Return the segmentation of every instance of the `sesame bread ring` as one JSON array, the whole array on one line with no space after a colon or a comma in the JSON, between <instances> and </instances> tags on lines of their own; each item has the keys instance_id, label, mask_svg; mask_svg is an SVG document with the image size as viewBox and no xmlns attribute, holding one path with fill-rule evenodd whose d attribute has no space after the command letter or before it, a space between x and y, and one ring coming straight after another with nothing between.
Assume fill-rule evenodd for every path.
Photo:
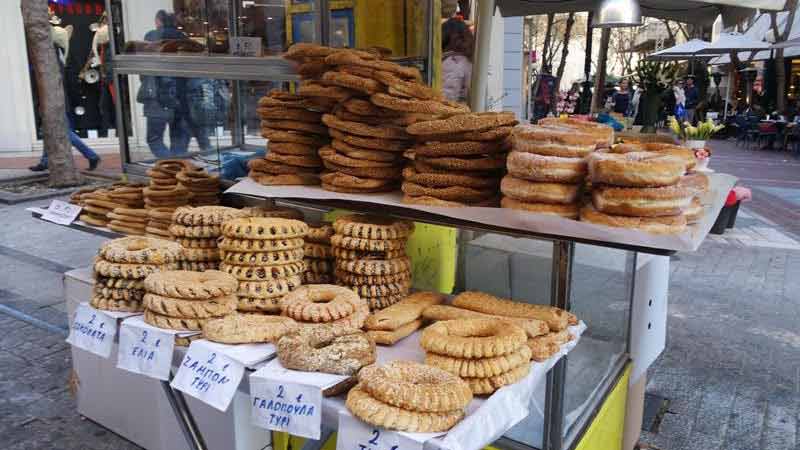
<instances>
[{"instance_id":1,"label":"sesame bread ring","mask_svg":"<svg viewBox=\"0 0 800 450\"><path fill-rule=\"evenodd\" d=\"M677 157L651 152L634 152L623 154L601 153L594 154L588 159L591 182L630 187L654 187L674 185L678 182L685 171L685 162Z\"/></svg>"},{"instance_id":2,"label":"sesame bread ring","mask_svg":"<svg viewBox=\"0 0 800 450\"><path fill-rule=\"evenodd\" d=\"M312 145L302 144L287 142L269 142L268 147L269 152L271 152L285 155L308 156L316 156L319 147Z\"/></svg>"},{"instance_id":3,"label":"sesame bread ring","mask_svg":"<svg viewBox=\"0 0 800 450\"><path fill-rule=\"evenodd\" d=\"M161 296L154 294L146 294L144 297L144 307L158 314L166 316L182 318L196 318L200 319L226 315L235 312L238 301L235 295L231 295L205 300L189 300L177 298Z\"/></svg>"},{"instance_id":4,"label":"sesame bread ring","mask_svg":"<svg viewBox=\"0 0 800 450\"><path fill-rule=\"evenodd\" d=\"M101 227L105 227L108 223L108 218L107 220L103 214L103 218L99 218L90 214L81 214L79 219L87 224L94 226ZM87 207L82 208L85 210Z\"/></svg>"},{"instance_id":5,"label":"sesame bread ring","mask_svg":"<svg viewBox=\"0 0 800 450\"><path fill-rule=\"evenodd\" d=\"M303 253L307 258L321 259L332 259L333 257L330 244L321 244L309 242L305 242Z\"/></svg>"},{"instance_id":6,"label":"sesame bread ring","mask_svg":"<svg viewBox=\"0 0 800 450\"><path fill-rule=\"evenodd\" d=\"M219 261L220 259L220 252L218 248L187 248L183 250L184 261L202 262Z\"/></svg>"},{"instance_id":7,"label":"sesame bread ring","mask_svg":"<svg viewBox=\"0 0 800 450\"><path fill-rule=\"evenodd\" d=\"M382 167L382 168L395 166L396 162L384 162L358 159L350 157L344 154L338 153L332 147L326 146L318 150L318 152L320 157L326 161L328 161L338 165L349 167L363 168Z\"/></svg>"},{"instance_id":8,"label":"sesame bread ring","mask_svg":"<svg viewBox=\"0 0 800 450\"><path fill-rule=\"evenodd\" d=\"M570 184L539 182L534 182L515 177L512 175L507 175L502 180L500 187L501 191L504 195L523 202L540 203L557 203L561 204L574 203L578 200L581 186L577 184Z\"/></svg>"},{"instance_id":9,"label":"sesame bread ring","mask_svg":"<svg viewBox=\"0 0 800 450\"><path fill-rule=\"evenodd\" d=\"M488 358L513 353L525 344L527 339L525 331L520 327L505 321L494 319L463 319L437 322L425 329L422 333L420 344L425 350L437 354L461 358Z\"/></svg>"},{"instance_id":10,"label":"sesame bread ring","mask_svg":"<svg viewBox=\"0 0 800 450\"><path fill-rule=\"evenodd\" d=\"M269 152L265 155L264 159L271 162L285 164L307 168L316 168L321 167L322 163L319 157L315 155L309 156L290 155L271 152Z\"/></svg>"},{"instance_id":11,"label":"sesame bread ring","mask_svg":"<svg viewBox=\"0 0 800 450\"><path fill-rule=\"evenodd\" d=\"M427 142L412 148L416 155L423 156L452 156L475 155L489 154L508 151L508 147L503 141L462 141L460 142Z\"/></svg>"},{"instance_id":12,"label":"sesame bread ring","mask_svg":"<svg viewBox=\"0 0 800 450\"><path fill-rule=\"evenodd\" d=\"M179 207L173 212L172 219L174 223L186 226L221 225L224 221L239 217L244 217L244 213L238 209L220 206L200 206L198 207Z\"/></svg>"},{"instance_id":13,"label":"sesame bread ring","mask_svg":"<svg viewBox=\"0 0 800 450\"><path fill-rule=\"evenodd\" d=\"M302 238L308 233L308 225L298 220L289 219L271 218L251 217L235 219L225 222L222 226L222 232L225 237L234 238L262 240L268 240Z\"/></svg>"},{"instance_id":14,"label":"sesame bread ring","mask_svg":"<svg viewBox=\"0 0 800 450\"><path fill-rule=\"evenodd\" d=\"M316 273L331 273L334 267L333 262L327 259L320 259L306 258L304 260L306 264L307 272Z\"/></svg>"},{"instance_id":15,"label":"sesame bread ring","mask_svg":"<svg viewBox=\"0 0 800 450\"><path fill-rule=\"evenodd\" d=\"M384 89L378 81L360 76L348 73L333 71L328 71L321 77L322 81L330 85L343 87L369 95L375 93L380 92Z\"/></svg>"},{"instance_id":16,"label":"sesame bread ring","mask_svg":"<svg viewBox=\"0 0 800 450\"><path fill-rule=\"evenodd\" d=\"M220 236L222 233L222 229L220 225L208 225L188 226L177 224L170 225L169 231L173 236L180 237L214 238Z\"/></svg>"},{"instance_id":17,"label":"sesame bread ring","mask_svg":"<svg viewBox=\"0 0 800 450\"><path fill-rule=\"evenodd\" d=\"M686 227L686 219L684 215L669 216L661 217L631 217L606 214L598 211L592 206L584 206L580 212L580 220L591 223L613 227L637 229L643 231L656 234L676 234L685 231Z\"/></svg>"},{"instance_id":18,"label":"sesame bread ring","mask_svg":"<svg viewBox=\"0 0 800 450\"><path fill-rule=\"evenodd\" d=\"M107 214L113 211L113 209L102 208L91 205L83 205L83 211L102 217L107 220Z\"/></svg>"},{"instance_id":19,"label":"sesame bread ring","mask_svg":"<svg viewBox=\"0 0 800 450\"><path fill-rule=\"evenodd\" d=\"M411 432L445 432L462 420L464 413L462 409L438 413L418 412L392 406L376 399L368 394L360 384L349 390L346 401L346 406L353 415L370 424L388 429Z\"/></svg>"},{"instance_id":20,"label":"sesame bread ring","mask_svg":"<svg viewBox=\"0 0 800 450\"><path fill-rule=\"evenodd\" d=\"M266 174L254 171L250 171L249 177L259 184L268 186L279 185L320 185L320 180L318 174L308 173L284 174L278 175Z\"/></svg>"},{"instance_id":21,"label":"sesame bread ring","mask_svg":"<svg viewBox=\"0 0 800 450\"><path fill-rule=\"evenodd\" d=\"M127 263L152 264L161 264L175 262L182 256L182 248L176 243L164 240L144 237L126 237L109 241L102 245L98 253L101 257L110 262Z\"/></svg>"},{"instance_id":22,"label":"sesame bread ring","mask_svg":"<svg viewBox=\"0 0 800 450\"><path fill-rule=\"evenodd\" d=\"M442 369L442 370L460 377L481 378L485 378L500 375L530 361L531 355L531 350L527 345L523 345L516 351L508 354L489 358L469 359L456 358L432 353L426 353L425 360L425 364Z\"/></svg>"},{"instance_id":23,"label":"sesame bread ring","mask_svg":"<svg viewBox=\"0 0 800 450\"><path fill-rule=\"evenodd\" d=\"M312 175L316 173L317 169L316 167L312 168L295 166L283 163L279 163L262 159L253 159L248 162L248 167L251 169L251 173L255 172L256 176L267 175L298 174L299 175Z\"/></svg>"},{"instance_id":24,"label":"sesame bread ring","mask_svg":"<svg viewBox=\"0 0 800 450\"><path fill-rule=\"evenodd\" d=\"M448 169L466 171L476 171L502 169L506 166L506 159L505 155L500 154L498 155L491 155L465 158L453 157L429 157L417 156L414 159L426 164L442 169Z\"/></svg>"},{"instance_id":25,"label":"sesame bread ring","mask_svg":"<svg viewBox=\"0 0 800 450\"><path fill-rule=\"evenodd\" d=\"M93 289L94 296L117 300L126 300L130 301L143 299L145 292L143 289L126 289L105 287L99 284L96 284Z\"/></svg>"},{"instance_id":26,"label":"sesame bread ring","mask_svg":"<svg viewBox=\"0 0 800 450\"><path fill-rule=\"evenodd\" d=\"M286 142L317 146L325 145L326 139L314 135L310 135L293 131L271 128L261 126L261 136L273 142Z\"/></svg>"},{"instance_id":27,"label":"sesame bread ring","mask_svg":"<svg viewBox=\"0 0 800 450\"><path fill-rule=\"evenodd\" d=\"M224 317L211 319L205 322L202 327L204 337L211 341L227 344L274 343L285 334L297 328L298 324L289 318L285 317L256 314L231 314Z\"/></svg>"},{"instance_id":28,"label":"sesame bread ring","mask_svg":"<svg viewBox=\"0 0 800 450\"><path fill-rule=\"evenodd\" d=\"M571 118L550 117L546 117L538 120L537 124L541 127L560 129L567 129L573 132L583 134L589 134L594 136L597 142L598 147L608 147L614 143L614 130L608 124L604 124L583 120Z\"/></svg>"},{"instance_id":29,"label":"sesame bread ring","mask_svg":"<svg viewBox=\"0 0 800 450\"><path fill-rule=\"evenodd\" d=\"M403 168L403 176L404 180L424 186L435 188L440 187L461 186L475 188L479 189L484 188L496 188L500 180L496 177L484 177L467 174L427 173L418 172L412 164Z\"/></svg>"},{"instance_id":30,"label":"sesame bread ring","mask_svg":"<svg viewBox=\"0 0 800 450\"><path fill-rule=\"evenodd\" d=\"M114 278L101 276L97 276L95 280L96 286L107 287L113 289L140 290L144 290L144 284L142 279L132 279Z\"/></svg>"},{"instance_id":31,"label":"sesame bread ring","mask_svg":"<svg viewBox=\"0 0 800 450\"><path fill-rule=\"evenodd\" d=\"M305 265L301 260L282 265L262 266L243 266L224 263L220 263L220 270L234 276L237 280L244 281L266 281L290 277L301 273L305 271Z\"/></svg>"},{"instance_id":32,"label":"sesame bread ring","mask_svg":"<svg viewBox=\"0 0 800 450\"><path fill-rule=\"evenodd\" d=\"M302 260L305 252L304 249L294 249L292 250L286 250L271 252L232 252L222 251L221 260L227 264L242 265L260 266L283 265Z\"/></svg>"},{"instance_id":33,"label":"sesame bread ring","mask_svg":"<svg viewBox=\"0 0 800 450\"><path fill-rule=\"evenodd\" d=\"M382 93L375 93L369 99L376 105L388 109L402 112L441 115L449 115L462 114L469 111L469 106L445 100L429 100L411 99L389 95Z\"/></svg>"},{"instance_id":34,"label":"sesame bread ring","mask_svg":"<svg viewBox=\"0 0 800 450\"><path fill-rule=\"evenodd\" d=\"M334 233L332 225L327 223L325 223L318 226L309 226L309 231L305 238L305 242L311 242L321 244L330 244L330 238Z\"/></svg>"},{"instance_id":35,"label":"sesame bread ring","mask_svg":"<svg viewBox=\"0 0 800 450\"><path fill-rule=\"evenodd\" d=\"M386 124L387 125L407 126L410 119L407 119L405 115L394 117L370 116L364 116L352 113L342 108L336 108L333 112L334 115L341 120L346 121L357 122L373 126Z\"/></svg>"},{"instance_id":36,"label":"sesame bread ring","mask_svg":"<svg viewBox=\"0 0 800 450\"><path fill-rule=\"evenodd\" d=\"M336 320L329 323L332 325L358 330L362 329L366 320L370 313L370 307L366 302L360 306L354 314L341 319Z\"/></svg>"},{"instance_id":37,"label":"sesame bread ring","mask_svg":"<svg viewBox=\"0 0 800 450\"><path fill-rule=\"evenodd\" d=\"M360 368L375 362L376 358L375 342L362 331L342 326L323 324L318 325L301 327L283 336L277 343L277 353L280 363L286 368L296 370L318 372L352 376L356 374Z\"/></svg>"},{"instance_id":38,"label":"sesame bread ring","mask_svg":"<svg viewBox=\"0 0 800 450\"><path fill-rule=\"evenodd\" d=\"M402 191L406 194L412 196L430 196L441 199L446 200L464 202L476 202L491 198L496 196L496 188L478 189L461 186L454 186L435 188L429 187L406 181L402 183Z\"/></svg>"},{"instance_id":39,"label":"sesame bread ring","mask_svg":"<svg viewBox=\"0 0 800 450\"><path fill-rule=\"evenodd\" d=\"M702 173L695 172L690 174L685 175L679 180L679 185L687 188L697 195L702 194L709 191L709 180L708 176Z\"/></svg>"},{"instance_id":40,"label":"sesame bread ring","mask_svg":"<svg viewBox=\"0 0 800 450\"><path fill-rule=\"evenodd\" d=\"M305 80L312 79L318 79L326 72L332 69L332 67L324 63L324 59L320 60L308 60L298 65L296 70L301 79Z\"/></svg>"},{"instance_id":41,"label":"sesame bread ring","mask_svg":"<svg viewBox=\"0 0 800 450\"><path fill-rule=\"evenodd\" d=\"M388 116L393 117L403 115L399 112L379 107L367 100L359 98L351 98L341 104L343 109L357 115L375 117L386 117Z\"/></svg>"},{"instance_id":42,"label":"sesame bread ring","mask_svg":"<svg viewBox=\"0 0 800 450\"><path fill-rule=\"evenodd\" d=\"M237 310L243 312L257 312L269 314L279 314L281 310L280 307L280 297L266 298L256 298L252 297L238 296Z\"/></svg>"},{"instance_id":43,"label":"sesame bread ring","mask_svg":"<svg viewBox=\"0 0 800 450\"><path fill-rule=\"evenodd\" d=\"M587 172L587 162L581 158L565 158L553 156L544 156L536 154L512 151L508 156L507 161L508 172L513 176L531 181L567 183L578 183L583 181Z\"/></svg>"},{"instance_id":44,"label":"sesame bread ring","mask_svg":"<svg viewBox=\"0 0 800 450\"><path fill-rule=\"evenodd\" d=\"M283 55L284 58L292 60L304 60L308 58L323 58L332 54L340 52L351 54L363 59L375 59L376 55L372 53L364 51L352 49L344 49L336 48L309 43L295 43L289 47Z\"/></svg>"},{"instance_id":45,"label":"sesame bread ring","mask_svg":"<svg viewBox=\"0 0 800 450\"><path fill-rule=\"evenodd\" d=\"M172 266L168 264L146 264L124 263L116 263L107 261L100 258L96 258L94 264L94 270L96 273L106 277L132 279L142 279L151 274L164 270L167 270Z\"/></svg>"},{"instance_id":46,"label":"sesame bread ring","mask_svg":"<svg viewBox=\"0 0 800 450\"><path fill-rule=\"evenodd\" d=\"M411 272L403 272L391 275L375 276L358 275L336 269L335 276L340 283L350 286L375 285L379 285L404 282L411 279Z\"/></svg>"},{"instance_id":47,"label":"sesame bread ring","mask_svg":"<svg viewBox=\"0 0 800 450\"><path fill-rule=\"evenodd\" d=\"M511 112L482 112L478 113L471 113L459 114L443 119L417 123L407 127L407 132L412 135L419 136L434 135L448 133L452 132L456 133L468 131L485 131L493 128L514 125L517 123L515 114Z\"/></svg>"},{"instance_id":48,"label":"sesame bread ring","mask_svg":"<svg viewBox=\"0 0 800 450\"><path fill-rule=\"evenodd\" d=\"M383 216L360 214L350 214L338 218L333 224L333 228L335 232L341 235L364 239L375 239L379 240L396 239L401 239L409 237L414 232L414 226L413 222L407 220L393 219Z\"/></svg>"},{"instance_id":49,"label":"sesame bread ring","mask_svg":"<svg viewBox=\"0 0 800 450\"><path fill-rule=\"evenodd\" d=\"M322 122L329 127L346 133L350 133L361 136L385 139L406 139L409 137L402 128L394 126L374 126L356 122L342 120L331 114L325 114L322 118Z\"/></svg>"},{"instance_id":50,"label":"sesame bread ring","mask_svg":"<svg viewBox=\"0 0 800 450\"><path fill-rule=\"evenodd\" d=\"M446 412L456 410L463 410L472 399L472 393L467 384L457 376L438 368L412 361L393 361L381 366L368 366L358 373L358 377L363 389L377 400L406 410L424 412Z\"/></svg>"},{"instance_id":51,"label":"sesame bread ring","mask_svg":"<svg viewBox=\"0 0 800 450\"><path fill-rule=\"evenodd\" d=\"M407 295L411 285L410 279L397 282L375 285L359 285L351 286L351 289L363 298L369 299L367 298L385 297L401 295Z\"/></svg>"},{"instance_id":52,"label":"sesame bread ring","mask_svg":"<svg viewBox=\"0 0 800 450\"><path fill-rule=\"evenodd\" d=\"M309 97L321 97L334 100L337 102L342 102L353 96L359 94L355 91L338 86L327 86L311 81L304 81L296 91L301 95Z\"/></svg>"},{"instance_id":53,"label":"sesame bread ring","mask_svg":"<svg viewBox=\"0 0 800 450\"><path fill-rule=\"evenodd\" d=\"M400 258L381 260L337 260L336 265L337 269L355 274L375 276L376 275L388 275L411 271L411 263L409 257L402 257Z\"/></svg>"},{"instance_id":54,"label":"sesame bread ring","mask_svg":"<svg viewBox=\"0 0 800 450\"><path fill-rule=\"evenodd\" d=\"M301 238L261 239L240 239L223 237L218 242L218 246L220 250L239 252L270 252L274 251L295 249L303 247L305 241Z\"/></svg>"},{"instance_id":55,"label":"sesame bread ring","mask_svg":"<svg viewBox=\"0 0 800 450\"><path fill-rule=\"evenodd\" d=\"M390 192L396 190L397 184L393 180L389 180L390 182L377 187L348 187L326 183L324 180L321 184L322 189L333 192L350 193L356 194L369 193Z\"/></svg>"},{"instance_id":56,"label":"sesame bread ring","mask_svg":"<svg viewBox=\"0 0 800 450\"><path fill-rule=\"evenodd\" d=\"M364 59L361 55L350 52L337 52L325 57L325 63L329 65L340 66L357 66L364 67L375 70L380 70L389 72L406 79L421 80L421 75L418 69L414 67L406 67L393 62L371 59Z\"/></svg>"},{"instance_id":57,"label":"sesame bread ring","mask_svg":"<svg viewBox=\"0 0 800 450\"><path fill-rule=\"evenodd\" d=\"M311 123L289 120L284 120L262 119L261 126L264 127L290 131L296 131L323 136L327 135L327 127L315 123Z\"/></svg>"},{"instance_id":58,"label":"sesame bread ring","mask_svg":"<svg viewBox=\"0 0 800 450\"><path fill-rule=\"evenodd\" d=\"M331 247L334 258L340 259L353 260L357 259L372 260L379 259L377 260L393 259L406 256L405 248L391 251L365 251Z\"/></svg>"},{"instance_id":59,"label":"sesame bread ring","mask_svg":"<svg viewBox=\"0 0 800 450\"><path fill-rule=\"evenodd\" d=\"M328 171L339 172L349 175L367 178L397 180L401 178L402 174L402 168L398 166L399 167L351 167L345 166L323 159L323 164Z\"/></svg>"},{"instance_id":60,"label":"sesame bread ring","mask_svg":"<svg viewBox=\"0 0 800 450\"><path fill-rule=\"evenodd\" d=\"M284 296L281 302L282 313L298 321L319 323L320 322L329 322L343 318L355 313L358 306L364 303L353 291L343 287L332 285L305 285Z\"/></svg>"},{"instance_id":61,"label":"sesame bread ring","mask_svg":"<svg viewBox=\"0 0 800 450\"><path fill-rule=\"evenodd\" d=\"M148 217L151 219L166 221L171 222L173 214L176 208L152 208L147 210L148 212Z\"/></svg>"},{"instance_id":62,"label":"sesame bread ring","mask_svg":"<svg viewBox=\"0 0 800 450\"><path fill-rule=\"evenodd\" d=\"M406 140L384 139L360 136L351 134L334 129L330 129L329 132L332 138L337 139L353 146L358 147L389 152L402 152L409 148L411 144Z\"/></svg>"},{"instance_id":63,"label":"sesame bread ring","mask_svg":"<svg viewBox=\"0 0 800 450\"><path fill-rule=\"evenodd\" d=\"M487 395L491 394L501 387L515 383L519 381L527 375L530 371L530 363L526 362L502 374L485 378L462 378L468 384L474 395Z\"/></svg>"},{"instance_id":64,"label":"sesame bread ring","mask_svg":"<svg viewBox=\"0 0 800 450\"><path fill-rule=\"evenodd\" d=\"M268 96L264 96L259 99L258 104L259 109L264 108L272 108L299 109L303 110L308 108L308 103L302 98L287 100L277 98L273 98Z\"/></svg>"},{"instance_id":65,"label":"sesame bread ring","mask_svg":"<svg viewBox=\"0 0 800 450\"><path fill-rule=\"evenodd\" d=\"M217 238L182 238L176 238L175 242L179 244L186 249L204 249L217 248Z\"/></svg>"},{"instance_id":66,"label":"sesame bread ring","mask_svg":"<svg viewBox=\"0 0 800 450\"><path fill-rule=\"evenodd\" d=\"M189 191L184 187L180 185L176 185L174 188L161 190L156 190L149 187L143 189L143 192L146 197L153 199L166 198L170 198L174 197L177 198L184 197L189 195Z\"/></svg>"},{"instance_id":67,"label":"sesame bread ring","mask_svg":"<svg viewBox=\"0 0 800 450\"><path fill-rule=\"evenodd\" d=\"M247 207L242 209L247 213L247 216L252 217L279 218L287 219L304 220L304 214L299 209L283 206L273 206L275 205L267 207Z\"/></svg>"},{"instance_id":68,"label":"sesame bread ring","mask_svg":"<svg viewBox=\"0 0 800 450\"><path fill-rule=\"evenodd\" d=\"M332 274L326 273L322 273L304 272L302 276L302 280L304 285L315 284L334 284L335 278Z\"/></svg>"},{"instance_id":69,"label":"sesame bread ring","mask_svg":"<svg viewBox=\"0 0 800 450\"><path fill-rule=\"evenodd\" d=\"M441 98L441 94L434 89L422 83L403 80L391 72L381 71L374 71L374 79L386 86L388 94L400 97L415 98L425 100L437 99Z\"/></svg>"},{"instance_id":70,"label":"sesame bread ring","mask_svg":"<svg viewBox=\"0 0 800 450\"><path fill-rule=\"evenodd\" d=\"M703 218L704 208L699 198L697 197L693 197L690 206L684 211L684 215L688 224L693 224L698 222Z\"/></svg>"},{"instance_id":71,"label":"sesame bread ring","mask_svg":"<svg viewBox=\"0 0 800 450\"><path fill-rule=\"evenodd\" d=\"M107 298L95 295L90 299L90 305L94 308L100 310L120 312L139 312L143 311L143 306L141 301L137 300L127 300Z\"/></svg>"},{"instance_id":72,"label":"sesame bread ring","mask_svg":"<svg viewBox=\"0 0 800 450\"><path fill-rule=\"evenodd\" d=\"M158 314L148 309L145 309L143 318L146 323L155 327L180 331L201 331L203 323L208 319L176 318Z\"/></svg>"},{"instance_id":73,"label":"sesame bread ring","mask_svg":"<svg viewBox=\"0 0 800 450\"><path fill-rule=\"evenodd\" d=\"M514 127L510 126L502 126L483 131L471 131L431 135L419 136L416 138L419 140L434 142L448 142L471 141L501 141L507 139L512 133Z\"/></svg>"},{"instance_id":74,"label":"sesame bread ring","mask_svg":"<svg viewBox=\"0 0 800 450\"><path fill-rule=\"evenodd\" d=\"M273 107L269 108L258 108L257 112L261 119L291 120L293 121L306 122L314 124L319 124L321 119L321 114L317 112L300 109L290 108Z\"/></svg>"},{"instance_id":75,"label":"sesame bread ring","mask_svg":"<svg viewBox=\"0 0 800 450\"><path fill-rule=\"evenodd\" d=\"M331 238L331 246L337 248L341 248L364 251L394 251L404 249L407 243L407 239L371 239L359 238L338 234L334 234Z\"/></svg>"},{"instance_id":76,"label":"sesame bread ring","mask_svg":"<svg viewBox=\"0 0 800 450\"><path fill-rule=\"evenodd\" d=\"M240 281L237 293L239 297L262 298L279 298L294 290L301 285L301 277L297 275L268 281Z\"/></svg>"},{"instance_id":77,"label":"sesame bread ring","mask_svg":"<svg viewBox=\"0 0 800 450\"><path fill-rule=\"evenodd\" d=\"M116 220L112 220L108 223L107 227L113 231L124 234L134 236L138 236L145 237L145 230L146 226L143 224L129 223L121 222Z\"/></svg>"},{"instance_id":78,"label":"sesame bread ring","mask_svg":"<svg viewBox=\"0 0 800 450\"><path fill-rule=\"evenodd\" d=\"M529 202L520 201L509 197L503 197L500 206L503 208L519 210L540 214L555 215L566 218L573 219L578 219L580 207L578 203L567 204Z\"/></svg>"},{"instance_id":79,"label":"sesame bread ring","mask_svg":"<svg viewBox=\"0 0 800 450\"><path fill-rule=\"evenodd\" d=\"M117 215L118 214L131 217L138 217L144 219L148 218L148 210L146 209L119 208L115 208L114 211Z\"/></svg>"},{"instance_id":80,"label":"sesame bread ring","mask_svg":"<svg viewBox=\"0 0 800 450\"><path fill-rule=\"evenodd\" d=\"M361 160L385 162L395 163L402 160L402 156L397 153L387 152L372 149L356 147L338 139L332 139L330 146L336 151L350 158Z\"/></svg>"},{"instance_id":81,"label":"sesame bread ring","mask_svg":"<svg viewBox=\"0 0 800 450\"><path fill-rule=\"evenodd\" d=\"M212 261L180 261L177 266L177 270L182 270L196 272L202 272L219 269L219 260L214 260Z\"/></svg>"},{"instance_id":82,"label":"sesame bread ring","mask_svg":"<svg viewBox=\"0 0 800 450\"><path fill-rule=\"evenodd\" d=\"M678 185L653 188L620 188L602 185L592 188L592 202L596 210L607 214L627 216L648 217L671 216L678 215L690 207L694 195L690 190Z\"/></svg>"},{"instance_id":83,"label":"sesame bread ring","mask_svg":"<svg viewBox=\"0 0 800 450\"><path fill-rule=\"evenodd\" d=\"M595 150L597 143L596 137L588 134L582 134L570 129L547 128L533 125L519 125L514 128L512 139L513 147L515 151L534 153L545 155L564 157L582 157L586 156Z\"/></svg>"},{"instance_id":84,"label":"sesame bread ring","mask_svg":"<svg viewBox=\"0 0 800 450\"><path fill-rule=\"evenodd\" d=\"M402 199L402 203L428 206L443 207L466 207L470 206L479 207L496 207L498 203L498 197L492 197L478 202L468 203L444 200L429 196L413 196L405 194Z\"/></svg>"},{"instance_id":85,"label":"sesame bread ring","mask_svg":"<svg viewBox=\"0 0 800 450\"><path fill-rule=\"evenodd\" d=\"M179 271L167 271L155 273L147 277L144 282L145 289L150 293L168 297L174 297L188 299L198 299L202 300L234 294L238 286L237 280L229 275L219 271L214 270L203 272Z\"/></svg>"}]
</instances>

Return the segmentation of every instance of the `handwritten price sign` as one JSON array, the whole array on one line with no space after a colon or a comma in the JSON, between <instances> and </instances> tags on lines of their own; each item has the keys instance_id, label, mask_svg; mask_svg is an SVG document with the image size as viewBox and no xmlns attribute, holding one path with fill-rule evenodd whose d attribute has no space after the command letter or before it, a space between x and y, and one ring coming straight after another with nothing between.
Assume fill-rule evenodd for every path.
<instances>
[{"instance_id":1,"label":"handwritten price sign","mask_svg":"<svg viewBox=\"0 0 800 450\"><path fill-rule=\"evenodd\" d=\"M226 411L235 394L244 373L244 366L235 360L204 345L203 341L196 341L191 343L189 348L172 382L172 387L198 399L211 406L221 411Z\"/></svg>"},{"instance_id":2,"label":"handwritten price sign","mask_svg":"<svg viewBox=\"0 0 800 450\"><path fill-rule=\"evenodd\" d=\"M70 333L66 341L72 345L107 359L110 356L117 331L117 319L109 316L102 312L95 309L84 303L77 307L70 329Z\"/></svg>"},{"instance_id":3,"label":"handwritten price sign","mask_svg":"<svg viewBox=\"0 0 800 450\"><path fill-rule=\"evenodd\" d=\"M79 215L82 209L80 206L74 205L58 200L53 200L44 214L42 214L41 219L63 225L70 225Z\"/></svg>"},{"instance_id":4,"label":"handwritten price sign","mask_svg":"<svg viewBox=\"0 0 800 450\"><path fill-rule=\"evenodd\" d=\"M260 377L253 374L250 378L252 421L254 425L274 431L285 431L292 435L319 440L321 435L321 412L322 392L319 387L291 383L284 380L279 381Z\"/></svg>"},{"instance_id":5,"label":"handwritten price sign","mask_svg":"<svg viewBox=\"0 0 800 450\"><path fill-rule=\"evenodd\" d=\"M339 418L339 430L337 438L337 450L423 450L423 442L404 437L401 433L373 426L364 422L345 411L340 411Z\"/></svg>"},{"instance_id":6,"label":"handwritten price sign","mask_svg":"<svg viewBox=\"0 0 800 450\"><path fill-rule=\"evenodd\" d=\"M116 367L160 380L168 380L170 372L174 349L174 334L146 325L142 325L140 321L129 319L122 323L120 330L118 362Z\"/></svg>"}]
</instances>

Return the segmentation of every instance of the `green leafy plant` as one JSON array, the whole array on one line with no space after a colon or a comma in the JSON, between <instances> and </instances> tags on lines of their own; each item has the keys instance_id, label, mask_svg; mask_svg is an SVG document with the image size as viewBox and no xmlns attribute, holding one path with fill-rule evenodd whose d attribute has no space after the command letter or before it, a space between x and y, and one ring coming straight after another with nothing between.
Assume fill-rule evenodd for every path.
<instances>
[{"instance_id":1,"label":"green leafy plant","mask_svg":"<svg viewBox=\"0 0 800 450\"><path fill-rule=\"evenodd\" d=\"M684 140L708 140L717 132L724 129L724 125L716 125L711 119L707 119L705 122L701 122L696 126L692 126L689 122L679 123L674 116L670 116L669 121L669 127L677 136Z\"/></svg>"}]
</instances>

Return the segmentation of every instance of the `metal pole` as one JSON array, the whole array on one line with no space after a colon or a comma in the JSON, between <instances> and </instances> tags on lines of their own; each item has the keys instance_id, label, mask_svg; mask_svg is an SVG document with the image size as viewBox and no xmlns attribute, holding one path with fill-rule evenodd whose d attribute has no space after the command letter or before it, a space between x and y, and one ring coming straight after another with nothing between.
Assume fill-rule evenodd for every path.
<instances>
[{"instance_id":1,"label":"metal pole","mask_svg":"<svg viewBox=\"0 0 800 450\"><path fill-rule=\"evenodd\" d=\"M175 391L170 385L170 381L161 381L161 384L187 443L192 450L207 450L206 445L184 398L182 393Z\"/></svg>"},{"instance_id":2,"label":"metal pole","mask_svg":"<svg viewBox=\"0 0 800 450\"><path fill-rule=\"evenodd\" d=\"M543 450L561 450L563 446L564 434L563 430L564 416L564 391L567 368L567 357L565 354L547 374L545 393L545 421L543 433ZM572 263L574 252L574 242L562 241L553 241L553 263L551 273L551 305L565 310L570 310L570 290L572 270Z\"/></svg>"},{"instance_id":3,"label":"metal pole","mask_svg":"<svg viewBox=\"0 0 800 450\"><path fill-rule=\"evenodd\" d=\"M470 91L470 106L473 111L478 112L485 111L486 107L486 99L488 82L489 62L491 47L492 24L496 1L494 0L479 0L477 7L476 38L476 45L473 57L473 61Z\"/></svg>"}]
</instances>

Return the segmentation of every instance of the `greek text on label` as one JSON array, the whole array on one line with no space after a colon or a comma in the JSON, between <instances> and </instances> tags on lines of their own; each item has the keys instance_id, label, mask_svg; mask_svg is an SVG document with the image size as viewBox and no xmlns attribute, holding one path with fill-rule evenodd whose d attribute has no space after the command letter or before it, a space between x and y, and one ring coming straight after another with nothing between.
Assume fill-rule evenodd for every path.
<instances>
[{"instance_id":1,"label":"greek text on label","mask_svg":"<svg viewBox=\"0 0 800 450\"><path fill-rule=\"evenodd\" d=\"M279 385L276 398L280 399L284 399L284 402L272 399L268 400L258 397L253 397L253 407L270 412L269 425L284 428L288 427L291 422L291 416L309 417L314 415L315 407L312 405L302 403L302 393L295 398L293 403L291 399L286 402L284 386Z\"/></svg>"},{"instance_id":2,"label":"greek text on label","mask_svg":"<svg viewBox=\"0 0 800 450\"><path fill-rule=\"evenodd\" d=\"M223 385L229 383L231 379L213 368L201 363L200 361L194 360L188 353L185 357L182 365L196 375L189 386L195 389L198 393L207 392L215 385ZM206 364L212 365L216 357L216 353L212 353ZM219 371L224 372L230 365L226 364Z\"/></svg>"}]
</instances>

